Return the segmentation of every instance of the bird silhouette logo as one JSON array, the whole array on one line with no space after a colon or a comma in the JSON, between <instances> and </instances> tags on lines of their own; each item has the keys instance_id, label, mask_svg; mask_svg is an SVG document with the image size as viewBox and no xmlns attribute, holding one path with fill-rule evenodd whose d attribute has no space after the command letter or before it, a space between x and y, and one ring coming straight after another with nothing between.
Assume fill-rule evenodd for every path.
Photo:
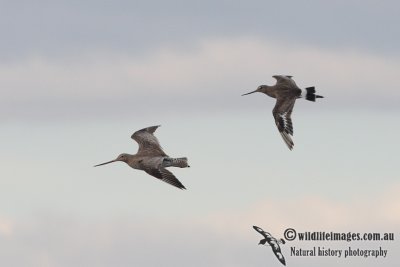
<instances>
[{"instance_id":1,"label":"bird silhouette logo","mask_svg":"<svg viewBox=\"0 0 400 267\"><path fill-rule=\"evenodd\" d=\"M271 246L273 252L280 262L284 265L286 265L285 259L281 251L279 244L285 244L285 241L282 239L278 240L271 235L270 233L266 232L262 229L260 227L254 226L252 227L259 233L264 236L264 239L262 239L259 241L259 245L264 245L267 243L269 244L265 246Z\"/></svg>"}]
</instances>

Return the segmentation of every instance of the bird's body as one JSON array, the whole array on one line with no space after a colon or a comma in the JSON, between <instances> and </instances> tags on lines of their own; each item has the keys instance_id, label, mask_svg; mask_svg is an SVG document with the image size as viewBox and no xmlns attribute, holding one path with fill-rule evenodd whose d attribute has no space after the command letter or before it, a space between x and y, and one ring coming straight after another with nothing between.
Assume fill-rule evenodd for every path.
<instances>
[{"instance_id":1,"label":"bird's body","mask_svg":"<svg viewBox=\"0 0 400 267\"><path fill-rule=\"evenodd\" d=\"M131 137L133 139L139 144L139 149L137 153L133 155L124 153L118 156L117 159L97 165L95 167L118 161L124 162L134 169L142 170L151 175L163 181L181 189L186 189L183 185L171 172L166 169L168 167L178 167L182 168L189 167L186 157L180 158L171 158L164 152L159 143L157 138L153 134L159 126L151 126L135 132Z\"/></svg>"},{"instance_id":2,"label":"bird's body","mask_svg":"<svg viewBox=\"0 0 400 267\"><path fill-rule=\"evenodd\" d=\"M284 98L296 98L300 97L302 91L296 84L292 78L292 76L287 76L275 75L274 78L277 79L277 83L275 85L271 86L265 85L261 85L259 88L259 92L266 94L271 97L279 99Z\"/></svg>"},{"instance_id":3,"label":"bird's body","mask_svg":"<svg viewBox=\"0 0 400 267\"><path fill-rule=\"evenodd\" d=\"M291 116L296 99L304 97L305 99L310 101L314 101L318 98L322 98L324 97L315 94L315 87L309 87L304 90L300 89L296 84L292 78L292 76L276 75L272 76L277 80L276 84L272 86L264 85L260 85L256 90L251 92L243 95L247 95L252 93L259 92L263 93L271 97L276 99L276 104L273 110L273 114L275 121L277 127L285 142L290 150L293 148L294 144L291 138L293 135L293 127L292 123Z\"/></svg>"},{"instance_id":4,"label":"bird's body","mask_svg":"<svg viewBox=\"0 0 400 267\"><path fill-rule=\"evenodd\" d=\"M260 227L254 226L253 227L254 229L262 235L265 238L259 241L259 245L265 245L267 242L272 249L275 255L278 259L283 265L286 265L285 259L282 253L280 248L279 243L285 244L285 241L282 239L278 240L271 235L270 233L266 232L262 229Z\"/></svg>"}]
</instances>

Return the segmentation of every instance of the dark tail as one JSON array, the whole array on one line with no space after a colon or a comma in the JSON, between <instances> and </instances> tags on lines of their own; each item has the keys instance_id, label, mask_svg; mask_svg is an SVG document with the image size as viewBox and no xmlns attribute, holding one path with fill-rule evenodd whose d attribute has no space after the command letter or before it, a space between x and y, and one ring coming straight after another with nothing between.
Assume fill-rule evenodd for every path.
<instances>
[{"instance_id":1,"label":"dark tail","mask_svg":"<svg viewBox=\"0 0 400 267\"><path fill-rule=\"evenodd\" d=\"M316 98L323 98L323 96L318 95L314 94L316 93L315 87L308 87L304 89L306 90L305 99L307 100L315 102L316 100Z\"/></svg>"}]
</instances>

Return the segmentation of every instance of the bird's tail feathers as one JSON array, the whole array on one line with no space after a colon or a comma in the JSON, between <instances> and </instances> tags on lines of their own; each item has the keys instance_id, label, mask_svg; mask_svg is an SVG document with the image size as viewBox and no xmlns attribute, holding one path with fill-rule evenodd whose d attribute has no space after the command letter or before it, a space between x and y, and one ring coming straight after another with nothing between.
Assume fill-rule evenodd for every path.
<instances>
[{"instance_id":1,"label":"bird's tail feathers","mask_svg":"<svg viewBox=\"0 0 400 267\"><path fill-rule=\"evenodd\" d=\"M163 162L164 167L177 167L181 168L190 167L188 164L188 159L185 157L181 157L183 158L165 158Z\"/></svg>"},{"instance_id":2,"label":"bird's tail feathers","mask_svg":"<svg viewBox=\"0 0 400 267\"><path fill-rule=\"evenodd\" d=\"M301 93L303 93L302 96L307 100L315 102L316 100L316 98L323 98L323 96L318 95L314 94L316 93L315 87L308 87L304 89L306 90Z\"/></svg>"}]
</instances>

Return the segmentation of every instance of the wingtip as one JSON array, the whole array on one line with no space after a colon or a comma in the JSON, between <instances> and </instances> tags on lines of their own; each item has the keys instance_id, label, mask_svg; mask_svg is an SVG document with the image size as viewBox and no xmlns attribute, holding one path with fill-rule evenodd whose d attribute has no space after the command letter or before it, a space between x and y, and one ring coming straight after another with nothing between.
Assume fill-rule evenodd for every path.
<instances>
[{"instance_id":1,"label":"wingtip","mask_svg":"<svg viewBox=\"0 0 400 267\"><path fill-rule=\"evenodd\" d=\"M157 125L153 126L150 126L144 129L153 129L153 127L156 131L157 128L161 127L161 125Z\"/></svg>"},{"instance_id":2,"label":"wingtip","mask_svg":"<svg viewBox=\"0 0 400 267\"><path fill-rule=\"evenodd\" d=\"M161 125L158 125L151 127L154 128L153 134L159 127L160 129Z\"/></svg>"},{"instance_id":3,"label":"wingtip","mask_svg":"<svg viewBox=\"0 0 400 267\"><path fill-rule=\"evenodd\" d=\"M176 187L179 188L181 190L187 190L187 188L186 187L182 185L181 187Z\"/></svg>"},{"instance_id":4,"label":"wingtip","mask_svg":"<svg viewBox=\"0 0 400 267\"><path fill-rule=\"evenodd\" d=\"M145 128L143 128L134 132L131 136L132 139L134 139L135 134L142 132L148 132L153 134L161 125L156 125L154 126L149 126Z\"/></svg>"},{"instance_id":5,"label":"wingtip","mask_svg":"<svg viewBox=\"0 0 400 267\"><path fill-rule=\"evenodd\" d=\"M283 140L289 149L289 150L293 151L292 150L294 146L294 143L289 134L284 132L280 132L281 136L282 136Z\"/></svg>"}]
</instances>

